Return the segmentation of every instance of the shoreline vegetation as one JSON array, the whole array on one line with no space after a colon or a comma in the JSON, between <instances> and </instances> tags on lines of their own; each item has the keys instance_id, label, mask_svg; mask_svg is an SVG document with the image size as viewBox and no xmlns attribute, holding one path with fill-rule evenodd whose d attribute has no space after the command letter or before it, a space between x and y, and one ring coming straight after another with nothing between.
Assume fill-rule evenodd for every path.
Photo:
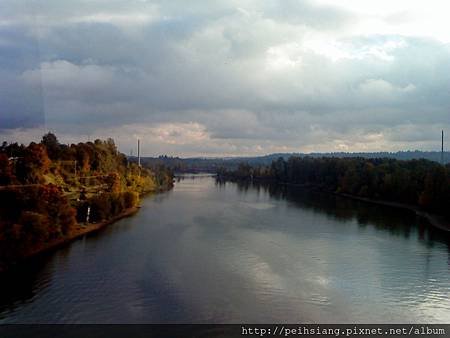
<instances>
[{"instance_id":1,"label":"shoreline vegetation","mask_svg":"<svg viewBox=\"0 0 450 338\"><path fill-rule=\"evenodd\" d=\"M86 235L97 232L114 223L124 218L130 217L135 214L139 211L139 207L133 207L123 211L122 213L111 218L97 223L79 224L68 234L65 237L56 239L52 241L39 244L38 246L31 248L30 252L25 252L21 258L21 261L29 259L40 255L44 253L50 252L62 247Z\"/></svg>"},{"instance_id":2,"label":"shoreline vegetation","mask_svg":"<svg viewBox=\"0 0 450 338\"><path fill-rule=\"evenodd\" d=\"M408 210L414 212L416 215L426 219L432 226L443 231L450 233L450 221L439 215L429 213L425 211L421 210L417 207L411 205L383 200L379 200L361 197L351 195L347 194L336 194L336 195L356 200L374 204L386 206Z\"/></svg>"},{"instance_id":3,"label":"shoreline vegetation","mask_svg":"<svg viewBox=\"0 0 450 338\"><path fill-rule=\"evenodd\" d=\"M118 220L132 215L139 210L140 199L143 195L170 190L173 186L173 173L164 166L140 167L135 163L130 162L125 155L119 153L112 139L68 145L60 144L55 135L49 133L43 137L41 142L24 145L3 143L0 148L0 273L24 260L42 253L53 250L89 233L97 231Z\"/></svg>"},{"instance_id":4,"label":"shoreline vegetation","mask_svg":"<svg viewBox=\"0 0 450 338\"><path fill-rule=\"evenodd\" d=\"M219 169L217 176L219 180L225 180L247 182L263 182L303 187L369 203L410 210L417 215L426 219L431 226L446 232L450 232L450 171L450 165L443 166L438 163L426 160L409 160L350 158L324 158L292 157L286 160L282 158L272 162L271 166L252 166L243 162L236 170Z\"/></svg>"}]
</instances>

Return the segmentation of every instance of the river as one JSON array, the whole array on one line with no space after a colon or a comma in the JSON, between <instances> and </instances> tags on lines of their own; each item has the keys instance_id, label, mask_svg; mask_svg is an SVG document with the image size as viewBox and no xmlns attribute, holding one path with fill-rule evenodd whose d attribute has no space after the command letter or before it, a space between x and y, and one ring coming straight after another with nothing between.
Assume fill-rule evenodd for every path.
<instances>
[{"instance_id":1,"label":"river","mask_svg":"<svg viewBox=\"0 0 450 338\"><path fill-rule=\"evenodd\" d=\"M392 323L397 322L450 323L450 240L446 234L430 229L424 220L407 211L361 202L293 187L246 185L216 182L214 177L197 175L180 178L172 191L145 198L140 211L132 217L121 220L98 233L89 235L58 251L33 260L10 274L2 276L0 283L0 323L262 323L266 322L315 323Z\"/></svg>"}]
</instances>

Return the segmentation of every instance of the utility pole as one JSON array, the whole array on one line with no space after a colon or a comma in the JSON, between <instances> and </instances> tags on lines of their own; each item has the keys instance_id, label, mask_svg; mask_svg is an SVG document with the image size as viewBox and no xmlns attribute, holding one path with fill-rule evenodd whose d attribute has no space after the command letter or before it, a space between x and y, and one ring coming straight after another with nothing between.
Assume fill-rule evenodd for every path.
<instances>
[{"instance_id":1,"label":"utility pole","mask_svg":"<svg viewBox=\"0 0 450 338\"><path fill-rule=\"evenodd\" d=\"M141 167L141 163L140 150L140 139L138 139L137 142L138 142L137 144L138 150L137 148L138 154L138 166Z\"/></svg>"},{"instance_id":2,"label":"utility pole","mask_svg":"<svg viewBox=\"0 0 450 338\"><path fill-rule=\"evenodd\" d=\"M139 178L141 175L141 164L140 149L140 140L139 138L137 142L138 150L137 148L138 154L138 166Z\"/></svg>"},{"instance_id":3,"label":"utility pole","mask_svg":"<svg viewBox=\"0 0 450 338\"><path fill-rule=\"evenodd\" d=\"M441 164L444 165L444 130L442 130L441 137Z\"/></svg>"}]
</instances>

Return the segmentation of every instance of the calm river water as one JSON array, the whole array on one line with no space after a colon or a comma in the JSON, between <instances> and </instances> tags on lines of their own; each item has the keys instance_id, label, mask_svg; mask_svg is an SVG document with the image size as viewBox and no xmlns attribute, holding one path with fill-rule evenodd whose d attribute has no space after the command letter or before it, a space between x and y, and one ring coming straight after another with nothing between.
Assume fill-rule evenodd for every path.
<instances>
[{"instance_id":1,"label":"calm river water","mask_svg":"<svg viewBox=\"0 0 450 338\"><path fill-rule=\"evenodd\" d=\"M429 230L424 221L409 212L306 191L299 188L244 186L233 183L220 184L208 176L186 177L178 182L172 191L144 199L140 212L133 217L122 220L97 234L88 236L57 252L35 260L12 274L0 278L0 323L163 323L306 322L335 323L402 322L439 323L450 322L450 240L445 234Z\"/></svg>"}]
</instances>

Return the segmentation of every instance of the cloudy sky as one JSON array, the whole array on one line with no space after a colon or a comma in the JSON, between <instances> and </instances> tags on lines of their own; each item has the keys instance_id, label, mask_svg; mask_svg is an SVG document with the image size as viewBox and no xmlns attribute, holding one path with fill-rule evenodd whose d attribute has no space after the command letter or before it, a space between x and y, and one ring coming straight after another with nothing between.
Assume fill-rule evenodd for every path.
<instances>
[{"instance_id":1,"label":"cloudy sky","mask_svg":"<svg viewBox=\"0 0 450 338\"><path fill-rule=\"evenodd\" d=\"M164 154L186 156L255 155L275 152L421 150L439 149L440 129L450 130L450 5L447 1L389 0L282 0L210 0L206 1L94 0L0 0L0 140L28 142L51 130L65 143L97 138L113 137L123 152L129 153L139 136L146 156Z\"/></svg>"}]
</instances>

